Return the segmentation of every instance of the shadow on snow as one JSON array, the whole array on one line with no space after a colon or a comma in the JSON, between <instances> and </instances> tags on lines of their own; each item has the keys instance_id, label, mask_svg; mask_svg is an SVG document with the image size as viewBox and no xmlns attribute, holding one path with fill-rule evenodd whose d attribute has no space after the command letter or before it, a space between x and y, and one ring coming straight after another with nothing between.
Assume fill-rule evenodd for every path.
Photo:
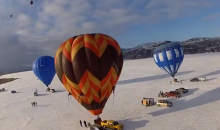
<instances>
[{"instance_id":1,"label":"shadow on snow","mask_svg":"<svg viewBox=\"0 0 220 130\"><path fill-rule=\"evenodd\" d=\"M211 76L220 74L220 70L217 70L203 75L200 75L205 77L206 76Z\"/></svg>"},{"instance_id":2,"label":"shadow on snow","mask_svg":"<svg viewBox=\"0 0 220 130\"><path fill-rule=\"evenodd\" d=\"M220 70L218 70L205 74L198 76L196 77L204 77L216 75L220 74ZM217 79L218 78L210 78L212 79L207 79L207 81L209 81ZM185 81L189 80L195 77L192 77L189 79L182 80Z\"/></svg>"},{"instance_id":3,"label":"shadow on snow","mask_svg":"<svg viewBox=\"0 0 220 130\"><path fill-rule=\"evenodd\" d=\"M38 94L38 96L46 96L50 94L48 94Z\"/></svg>"},{"instance_id":4,"label":"shadow on snow","mask_svg":"<svg viewBox=\"0 0 220 130\"><path fill-rule=\"evenodd\" d=\"M63 90L59 89L54 91L56 92L54 93L66 92L67 92L67 90Z\"/></svg>"},{"instance_id":5,"label":"shadow on snow","mask_svg":"<svg viewBox=\"0 0 220 130\"><path fill-rule=\"evenodd\" d=\"M138 82L151 81L149 80L161 79L171 77L169 74L162 74L160 75L150 76L139 78L132 79L119 81L117 83L118 85L123 84L128 84ZM185 71L181 72L178 72L176 75L176 76L181 75L182 75L194 72L195 71Z\"/></svg>"},{"instance_id":6,"label":"shadow on snow","mask_svg":"<svg viewBox=\"0 0 220 130\"><path fill-rule=\"evenodd\" d=\"M135 121L134 119L126 119L124 120L118 120L118 122L124 125L124 129L129 130L133 130L144 127L149 121L147 120L139 120Z\"/></svg>"},{"instance_id":7,"label":"shadow on snow","mask_svg":"<svg viewBox=\"0 0 220 130\"><path fill-rule=\"evenodd\" d=\"M175 112L191 108L203 105L216 101L220 100L220 96L219 91L220 91L220 87L215 89L214 89L207 92L199 96L187 101L185 100L180 100L182 99L177 100L177 99L172 101L174 106L173 107L164 109L149 113L150 115L154 116L158 116L171 113L174 112Z\"/></svg>"}]
</instances>

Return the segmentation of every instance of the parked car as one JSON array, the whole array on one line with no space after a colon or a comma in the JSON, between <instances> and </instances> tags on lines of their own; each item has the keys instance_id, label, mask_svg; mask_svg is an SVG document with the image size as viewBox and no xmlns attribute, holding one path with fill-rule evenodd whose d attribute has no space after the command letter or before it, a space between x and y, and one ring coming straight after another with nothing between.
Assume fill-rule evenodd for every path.
<instances>
[{"instance_id":1,"label":"parked car","mask_svg":"<svg viewBox=\"0 0 220 130\"><path fill-rule=\"evenodd\" d=\"M171 107L172 106L172 102L165 100L158 100L156 103L156 105L160 107L160 106L163 107Z\"/></svg>"},{"instance_id":2,"label":"parked car","mask_svg":"<svg viewBox=\"0 0 220 130\"><path fill-rule=\"evenodd\" d=\"M179 88L175 90L175 92L182 93L188 93L188 89L183 88Z\"/></svg>"},{"instance_id":3,"label":"parked car","mask_svg":"<svg viewBox=\"0 0 220 130\"><path fill-rule=\"evenodd\" d=\"M206 77L196 77L198 78L193 78L189 81L192 82L196 82L203 81L207 81Z\"/></svg>"},{"instance_id":4,"label":"parked car","mask_svg":"<svg viewBox=\"0 0 220 130\"><path fill-rule=\"evenodd\" d=\"M206 81L207 80L206 77L198 77L199 81Z\"/></svg>"},{"instance_id":5,"label":"parked car","mask_svg":"<svg viewBox=\"0 0 220 130\"><path fill-rule=\"evenodd\" d=\"M3 89L0 89L0 93L1 92L5 91L5 88L1 88Z\"/></svg>"},{"instance_id":6,"label":"parked car","mask_svg":"<svg viewBox=\"0 0 220 130\"><path fill-rule=\"evenodd\" d=\"M109 130L105 128L104 127L98 124L94 124L89 126L90 130Z\"/></svg>"},{"instance_id":7,"label":"parked car","mask_svg":"<svg viewBox=\"0 0 220 130\"><path fill-rule=\"evenodd\" d=\"M110 120L105 120L101 122L101 126L104 126L102 127L112 129L115 130L123 130L123 125L117 122L118 121Z\"/></svg>"},{"instance_id":8,"label":"parked car","mask_svg":"<svg viewBox=\"0 0 220 130\"><path fill-rule=\"evenodd\" d=\"M199 82L199 79L197 78L193 78L189 81L192 82Z\"/></svg>"},{"instance_id":9,"label":"parked car","mask_svg":"<svg viewBox=\"0 0 220 130\"><path fill-rule=\"evenodd\" d=\"M12 90L11 93L16 93L16 91L14 90Z\"/></svg>"},{"instance_id":10,"label":"parked car","mask_svg":"<svg viewBox=\"0 0 220 130\"><path fill-rule=\"evenodd\" d=\"M160 91L158 95L160 97L173 97L180 98L181 96L181 94L175 91L165 92L165 93Z\"/></svg>"}]
</instances>

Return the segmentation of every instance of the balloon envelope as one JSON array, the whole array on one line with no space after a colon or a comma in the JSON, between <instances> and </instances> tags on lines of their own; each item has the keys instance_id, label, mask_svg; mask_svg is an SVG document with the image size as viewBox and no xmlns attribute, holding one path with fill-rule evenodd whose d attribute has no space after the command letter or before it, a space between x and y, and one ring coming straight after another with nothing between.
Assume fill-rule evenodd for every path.
<instances>
[{"instance_id":1,"label":"balloon envelope","mask_svg":"<svg viewBox=\"0 0 220 130\"><path fill-rule=\"evenodd\" d=\"M181 65L184 58L184 55L182 46L176 42L170 42L172 43L163 44L159 46L154 50L153 55L155 63L163 70L168 73L173 77L174 77L178 70Z\"/></svg>"},{"instance_id":2,"label":"balloon envelope","mask_svg":"<svg viewBox=\"0 0 220 130\"><path fill-rule=\"evenodd\" d=\"M116 40L109 36L103 34L99 34L95 33L96 34L89 34L79 35L71 38L64 42L58 49L56 53L55 60L55 68L58 76L60 80L64 86L80 104L88 110L94 115L98 115L102 113L102 111L118 80L123 66L123 57L121 49L119 45Z\"/></svg>"},{"instance_id":3,"label":"balloon envelope","mask_svg":"<svg viewBox=\"0 0 220 130\"><path fill-rule=\"evenodd\" d=\"M43 56L39 58L34 61L33 65L32 69L33 67L33 71L34 73L38 78L39 79L48 87L51 83L54 77L56 72L55 69L54 62L54 58L50 56Z\"/></svg>"}]
</instances>

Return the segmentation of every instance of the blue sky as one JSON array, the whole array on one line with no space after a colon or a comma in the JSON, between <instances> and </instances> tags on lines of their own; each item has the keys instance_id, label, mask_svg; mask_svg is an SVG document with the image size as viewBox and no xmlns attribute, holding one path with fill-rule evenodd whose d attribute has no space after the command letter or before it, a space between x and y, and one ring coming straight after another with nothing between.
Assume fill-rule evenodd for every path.
<instances>
[{"instance_id":1,"label":"blue sky","mask_svg":"<svg viewBox=\"0 0 220 130\"><path fill-rule=\"evenodd\" d=\"M37 57L44 55L49 55L54 56L56 50L62 42L71 37L79 34L96 32L108 34L118 41L122 48L134 47L140 44L157 41L172 40L183 41L195 37L215 37L220 36L220 11L218 10L220 6L220 1L216 0L33 0L34 4L30 6L30 0L1 0L0 3L0 57L1 63L0 72L4 67L11 68L30 66ZM10 17L11 13L14 17Z\"/></svg>"},{"instance_id":2,"label":"blue sky","mask_svg":"<svg viewBox=\"0 0 220 130\"><path fill-rule=\"evenodd\" d=\"M163 20L155 22L156 23L146 24L143 23L132 27L125 33L116 37L121 44L125 47L133 47L137 45L138 44L140 44L148 42L163 41L168 40L181 41L189 39L195 37L220 37L220 13L219 9L216 8L212 9L203 10L200 12L191 16L186 16L182 18L168 19Z\"/></svg>"}]
</instances>

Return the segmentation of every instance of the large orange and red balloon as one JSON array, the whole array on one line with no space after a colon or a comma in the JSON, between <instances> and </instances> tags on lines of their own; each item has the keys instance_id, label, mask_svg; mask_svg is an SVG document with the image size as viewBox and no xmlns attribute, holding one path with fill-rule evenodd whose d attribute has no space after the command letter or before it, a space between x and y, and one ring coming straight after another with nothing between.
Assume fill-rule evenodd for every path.
<instances>
[{"instance_id":1,"label":"large orange and red balloon","mask_svg":"<svg viewBox=\"0 0 220 130\"><path fill-rule=\"evenodd\" d=\"M111 37L107 35L95 33L93 34L87 34L75 36L70 38L61 45L58 49L56 53L55 60L55 66L58 77L65 87L67 91L71 93L74 98L84 107L88 110L94 115L98 115L102 113L103 108L104 108L107 101L112 92L116 88L114 88L120 76L122 70L123 64L123 55L120 47L116 40Z\"/></svg>"}]
</instances>

